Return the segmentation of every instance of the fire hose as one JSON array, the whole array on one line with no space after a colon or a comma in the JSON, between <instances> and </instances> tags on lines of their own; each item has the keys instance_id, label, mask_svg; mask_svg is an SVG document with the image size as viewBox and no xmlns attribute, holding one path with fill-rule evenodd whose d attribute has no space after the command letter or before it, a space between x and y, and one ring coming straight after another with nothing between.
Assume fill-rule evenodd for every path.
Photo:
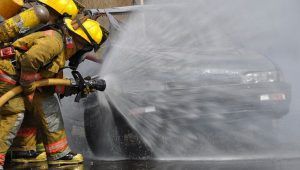
<instances>
[{"instance_id":1,"label":"fire hose","mask_svg":"<svg viewBox=\"0 0 300 170\"><path fill-rule=\"evenodd\" d=\"M76 95L75 101L77 102L82 98L86 97L87 94L84 93L84 89L88 88L91 90L104 91L106 87L106 83L105 80L97 78L98 77L94 78L84 79L78 71L73 71L72 73L74 77L74 79L59 79L55 78L51 79L46 79L34 82L35 86L38 87L53 86L57 85L66 86L72 86L78 90L77 97ZM15 96L22 93L23 90L21 86L17 86L6 93L0 97L0 107L1 107L8 101Z\"/></svg>"}]
</instances>

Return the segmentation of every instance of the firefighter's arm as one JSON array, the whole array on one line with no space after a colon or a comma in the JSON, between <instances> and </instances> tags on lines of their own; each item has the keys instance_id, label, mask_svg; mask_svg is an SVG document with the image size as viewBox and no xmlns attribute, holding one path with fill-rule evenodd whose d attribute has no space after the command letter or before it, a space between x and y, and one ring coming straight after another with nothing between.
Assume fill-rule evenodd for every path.
<instances>
[{"instance_id":1,"label":"firefighter's arm","mask_svg":"<svg viewBox=\"0 0 300 170\"><path fill-rule=\"evenodd\" d=\"M63 49L63 43L61 35L57 35L58 33L52 30L52 34L49 30L49 35L33 40L33 44L26 52L22 54L20 65L21 64L22 73L23 72L30 72L35 73L39 71L43 66L45 66L53 61L53 59L61 53Z\"/></svg>"},{"instance_id":2,"label":"firefighter's arm","mask_svg":"<svg viewBox=\"0 0 300 170\"><path fill-rule=\"evenodd\" d=\"M38 73L42 67L43 67L52 62L55 57L61 53L63 49L63 45L62 38L58 36L53 32L53 35L46 36L33 40L33 45L26 52L22 54L20 62L21 69L20 84L25 88L24 91L25 94L31 94L35 89L36 88L32 86L32 82L33 82L42 78L40 74Z\"/></svg>"}]
</instances>

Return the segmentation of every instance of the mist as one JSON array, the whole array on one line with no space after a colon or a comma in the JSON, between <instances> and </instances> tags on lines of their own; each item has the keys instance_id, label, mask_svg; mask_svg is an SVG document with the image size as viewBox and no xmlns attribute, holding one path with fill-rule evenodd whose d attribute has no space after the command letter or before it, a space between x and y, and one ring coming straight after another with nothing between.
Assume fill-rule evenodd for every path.
<instances>
[{"instance_id":1,"label":"mist","mask_svg":"<svg viewBox=\"0 0 300 170\"><path fill-rule=\"evenodd\" d=\"M106 98L118 111L127 122L142 139L158 159L182 159L221 160L290 157L298 157L300 148L299 113L300 81L298 80L300 32L299 34L300 2L296 0L250 0L246 1L234 0L190 0L186 1L172 0L155 1L148 0L144 8L132 14L130 19L125 24L106 55L106 59L99 74L107 81L107 89L105 93ZM236 103L246 103L253 105L252 101L248 101L246 94L233 88L229 90L217 85L229 83L229 79L233 81L248 71L269 71L277 67L282 73L285 81L292 86L292 92L290 110L288 114L278 119L262 116L257 112L254 117L240 114L233 117L227 118L233 111ZM223 106L224 102L219 96L233 96L241 96L232 102L228 108ZM202 100L198 96L207 96L215 100ZM180 90L173 93L166 92L165 89ZM205 88L201 93L195 91L198 87ZM107 103L102 96L99 104ZM208 74L217 76L209 80ZM82 68L88 73L91 69ZM182 91L188 87L191 91ZM254 88L250 93L256 93ZM209 84L218 82L219 84Z\"/></svg>"}]
</instances>

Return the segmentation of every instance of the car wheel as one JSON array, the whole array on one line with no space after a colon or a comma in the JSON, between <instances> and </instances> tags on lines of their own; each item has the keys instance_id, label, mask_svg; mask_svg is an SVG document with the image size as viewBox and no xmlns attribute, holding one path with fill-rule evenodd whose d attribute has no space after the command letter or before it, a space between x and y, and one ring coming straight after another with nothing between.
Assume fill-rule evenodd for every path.
<instances>
[{"instance_id":1,"label":"car wheel","mask_svg":"<svg viewBox=\"0 0 300 170\"><path fill-rule=\"evenodd\" d=\"M88 143L92 151L96 156L105 157L109 156L118 157L123 157L133 159L138 159L145 158L151 156L151 153L136 133L129 127L127 123L118 112L114 107L111 107L104 94L97 94L91 95L87 98L86 103L85 114L84 119L86 135Z\"/></svg>"},{"instance_id":2,"label":"car wheel","mask_svg":"<svg viewBox=\"0 0 300 170\"><path fill-rule=\"evenodd\" d=\"M117 128L114 121L110 107L104 95L105 94L96 94L90 95L87 99L85 103L84 121L86 136L89 145L92 151L96 156L103 157L122 157L122 151L120 145L120 136Z\"/></svg>"}]
</instances>

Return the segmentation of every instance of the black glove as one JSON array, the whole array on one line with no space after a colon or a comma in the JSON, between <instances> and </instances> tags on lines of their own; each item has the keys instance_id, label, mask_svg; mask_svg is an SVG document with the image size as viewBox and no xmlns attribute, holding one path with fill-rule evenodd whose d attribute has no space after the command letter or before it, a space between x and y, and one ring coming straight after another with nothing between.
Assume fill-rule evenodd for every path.
<instances>
[{"instance_id":1,"label":"black glove","mask_svg":"<svg viewBox=\"0 0 300 170\"><path fill-rule=\"evenodd\" d=\"M79 89L77 87L73 86L66 86L65 89L64 93L59 95L59 98L62 99L62 98L71 96L79 93Z\"/></svg>"}]
</instances>

